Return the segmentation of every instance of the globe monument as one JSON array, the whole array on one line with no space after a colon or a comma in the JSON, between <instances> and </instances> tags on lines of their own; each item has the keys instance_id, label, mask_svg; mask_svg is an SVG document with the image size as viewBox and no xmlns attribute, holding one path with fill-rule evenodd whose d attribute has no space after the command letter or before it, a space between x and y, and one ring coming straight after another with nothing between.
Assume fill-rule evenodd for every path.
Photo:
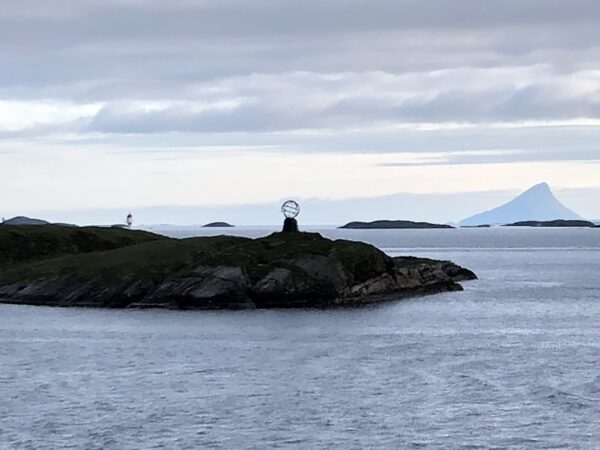
<instances>
[{"instance_id":1,"label":"globe monument","mask_svg":"<svg viewBox=\"0 0 600 450\"><path fill-rule=\"evenodd\" d=\"M292 200L288 200L283 203L281 207L281 211L285 218L283 226L283 232L299 232L298 224L296 218L300 214L300 209L299 205L296 201Z\"/></svg>"}]
</instances>

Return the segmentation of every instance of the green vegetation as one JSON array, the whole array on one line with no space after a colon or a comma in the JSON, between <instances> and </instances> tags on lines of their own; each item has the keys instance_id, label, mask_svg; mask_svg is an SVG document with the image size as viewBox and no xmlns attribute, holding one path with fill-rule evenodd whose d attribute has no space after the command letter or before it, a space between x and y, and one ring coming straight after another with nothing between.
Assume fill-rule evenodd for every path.
<instances>
[{"instance_id":1,"label":"green vegetation","mask_svg":"<svg viewBox=\"0 0 600 450\"><path fill-rule=\"evenodd\" d=\"M117 283L135 280L162 280L191 267L195 261L201 260L203 256L211 255L223 248L233 245L245 238L222 237L196 238L178 240L165 238L103 251L98 251L25 262L0 272L0 282L71 279L84 281L93 280L111 283Z\"/></svg>"},{"instance_id":2,"label":"green vegetation","mask_svg":"<svg viewBox=\"0 0 600 450\"><path fill-rule=\"evenodd\" d=\"M114 249L152 241L167 240L165 237L147 232L116 228L90 227L68 227L56 225L10 225L2 224L0 228L0 268L22 262L65 255L69 255Z\"/></svg>"},{"instance_id":3,"label":"green vegetation","mask_svg":"<svg viewBox=\"0 0 600 450\"><path fill-rule=\"evenodd\" d=\"M0 245L7 253L2 256L6 266L0 272L0 282L73 279L82 281L93 280L111 284L135 281L158 281L188 274L198 265L213 266L242 266L250 278L255 280L261 278L276 265L294 270L294 265L285 263L301 255L334 256L349 273L356 274L356 281L363 281L384 271L392 264L392 260L376 248L364 243L349 241L332 241L311 233L276 234L256 240L230 236L205 237L176 240L138 231L95 228L74 229L44 226L22 227L8 231L2 230Z\"/></svg>"}]
</instances>

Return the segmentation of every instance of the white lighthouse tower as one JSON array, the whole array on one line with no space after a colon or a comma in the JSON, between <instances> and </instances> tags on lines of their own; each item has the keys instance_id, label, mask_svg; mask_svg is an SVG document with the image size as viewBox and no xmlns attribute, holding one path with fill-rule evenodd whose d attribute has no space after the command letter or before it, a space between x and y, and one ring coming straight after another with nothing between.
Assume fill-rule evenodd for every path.
<instances>
[{"instance_id":1,"label":"white lighthouse tower","mask_svg":"<svg viewBox=\"0 0 600 450\"><path fill-rule=\"evenodd\" d=\"M133 223L133 216L130 211L126 218L126 223L128 228L132 228L131 227Z\"/></svg>"}]
</instances>

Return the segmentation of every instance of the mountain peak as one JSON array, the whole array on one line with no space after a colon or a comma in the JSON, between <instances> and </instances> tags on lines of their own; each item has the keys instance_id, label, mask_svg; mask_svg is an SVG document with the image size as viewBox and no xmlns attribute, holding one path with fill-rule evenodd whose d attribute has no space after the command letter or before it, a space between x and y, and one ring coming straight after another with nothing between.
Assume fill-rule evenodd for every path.
<instances>
[{"instance_id":1,"label":"mountain peak","mask_svg":"<svg viewBox=\"0 0 600 450\"><path fill-rule=\"evenodd\" d=\"M476 215L463 220L460 224L470 226L488 224L503 224L524 221L574 220L581 220L582 218L564 205L555 197L549 185L545 182L536 185L521 194L511 201L503 205L493 209Z\"/></svg>"},{"instance_id":2,"label":"mountain peak","mask_svg":"<svg viewBox=\"0 0 600 450\"><path fill-rule=\"evenodd\" d=\"M536 191L547 191L551 193L553 193L552 192L548 183L544 182L537 184L532 187L527 191L525 192Z\"/></svg>"},{"instance_id":3,"label":"mountain peak","mask_svg":"<svg viewBox=\"0 0 600 450\"><path fill-rule=\"evenodd\" d=\"M538 199L551 199L555 201L560 203L556 198L553 193L550 187L547 183L543 182L535 185L530 188L519 195L515 200L520 199L531 197L532 198L534 197Z\"/></svg>"}]
</instances>

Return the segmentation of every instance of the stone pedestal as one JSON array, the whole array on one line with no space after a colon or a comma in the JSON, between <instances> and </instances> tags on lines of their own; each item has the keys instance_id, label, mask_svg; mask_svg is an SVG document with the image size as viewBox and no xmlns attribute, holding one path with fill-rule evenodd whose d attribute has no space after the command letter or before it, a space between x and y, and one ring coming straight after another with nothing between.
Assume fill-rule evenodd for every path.
<instances>
[{"instance_id":1,"label":"stone pedestal","mask_svg":"<svg viewBox=\"0 0 600 450\"><path fill-rule=\"evenodd\" d=\"M299 232L298 223L296 219L290 218L286 218L284 221L282 232L286 233L291 232Z\"/></svg>"}]
</instances>

